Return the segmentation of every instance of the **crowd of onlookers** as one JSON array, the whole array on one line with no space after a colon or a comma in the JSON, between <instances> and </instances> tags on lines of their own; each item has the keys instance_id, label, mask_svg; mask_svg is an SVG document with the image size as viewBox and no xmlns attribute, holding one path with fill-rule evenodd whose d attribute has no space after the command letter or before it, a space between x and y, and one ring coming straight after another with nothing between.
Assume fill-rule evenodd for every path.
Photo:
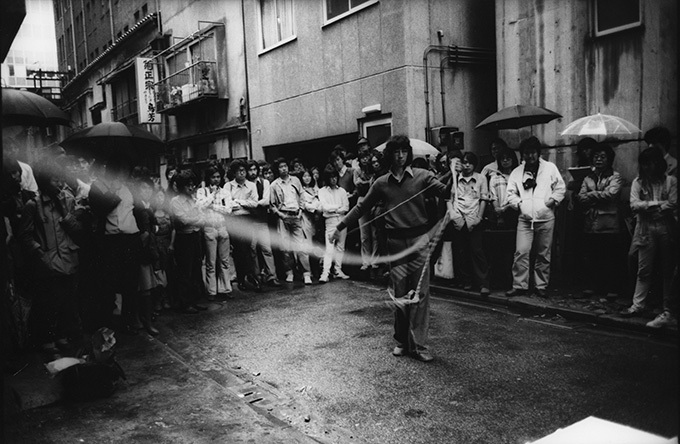
<instances>
[{"instance_id":1,"label":"crowd of onlookers","mask_svg":"<svg viewBox=\"0 0 680 444\"><path fill-rule=\"evenodd\" d=\"M235 283L239 291L258 292L300 279L305 285L349 278L343 265L347 235L357 243L358 272L367 279L386 278L384 222L381 216L387 210L379 204L335 239L330 237L345 214L364 198L376 178L388 173L381 155L362 137L350 154L341 145L334 148L325 166L305 165L304 160L279 158L272 162L236 159L227 164L216 161L199 171L186 164L166 169L166 187L145 168L131 165L128 160L114 155L103 162L66 154L56 146L45 150L30 166L11 140L4 141L2 198L3 232L7 247L3 267L6 271L4 345L11 349L33 344L52 356L65 352L75 338L104 326L112 326L118 310L122 324L114 327L132 335L142 329L155 336L154 318L166 308L194 315L208 308L201 301L223 301L232 297ZM670 133L660 126L645 133L646 148L639 154L639 173L631 185L629 206L620 199L624 181L613 168L615 155L611 144L583 138L576 149L581 172L566 183L555 164L541 158L542 144L533 136L519 145L520 158L501 138L491 143L492 162L481 166L475 153L450 151L433 158L416 157L408 167L426 169L451 187L444 197L428 199L427 214L433 228L447 211L451 221L444 229L443 242L451 241L456 284L489 295L492 271L502 275L510 297L530 293L545 298L549 277L557 206L566 205L584 263L585 294L623 293L620 269L634 265L637 278L631 304L621 315L639 316L655 276L662 278L663 313L647 325L658 327L676 322L677 268L674 249L677 244L677 161L669 155ZM458 174L451 178L450 161L458 157ZM485 247L484 236L493 236L493 249ZM442 254L441 243L431 262Z\"/></svg>"}]
</instances>

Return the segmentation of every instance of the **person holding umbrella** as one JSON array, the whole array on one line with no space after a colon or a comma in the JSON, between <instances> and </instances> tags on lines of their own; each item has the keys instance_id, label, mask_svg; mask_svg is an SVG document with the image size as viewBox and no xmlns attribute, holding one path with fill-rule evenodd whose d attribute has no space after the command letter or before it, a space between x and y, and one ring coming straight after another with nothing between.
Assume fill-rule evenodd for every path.
<instances>
[{"instance_id":1,"label":"person holding umbrella","mask_svg":"<svg viewBox=\"0 0 680 444\"><path fill-rule=\"evenodd\" d=\"M508 204L519 210L516 244L513 266L513 288L505 294L510 297L526 294L529 289L530 275L532 275L536 296L546 297L546 289L549 283L551 250L555 220L555 208L564 199L566 188L565 183L556 165L540 158L541 145L537 137L533 136L521 142L519 147L524 163L512 171L508 180L507 193ZM533 270L530 270L530 253L535 250L535 259Z\"/></svg>"}]
</instances>

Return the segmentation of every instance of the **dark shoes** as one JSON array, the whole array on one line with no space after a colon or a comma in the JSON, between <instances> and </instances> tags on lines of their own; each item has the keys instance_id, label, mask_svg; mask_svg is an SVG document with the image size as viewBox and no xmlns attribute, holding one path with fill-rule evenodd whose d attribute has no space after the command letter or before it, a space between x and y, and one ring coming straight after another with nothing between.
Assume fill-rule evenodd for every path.
<instances>
[{"instance_id":1,"label":"dark shoes","mask_svg":"<svg viewBox=\"0 0 680 444\"><path fill-rule=\"evenodd\" d=\"M642 315L643 310L641 309L635 308L632 306L620 312L619 315L626 318L633 317L638 317Z\"/></svg>"},{"instance_id":2,"label":"dark shoes","mask_svg":"<svg viewBox=\"0 0 680 444\"><path fill-rule=\"evenodd\" d=\"M547 293L545 289L540 289L536 288L535 290L534 288L534 294L536 297L543 298L547 298Z\"/></svg>"},{"instance_id":3,"label":"dark shoes","mask_svg":"<svg viewBox=\"0 0 680 444\"><path fill-rule=\"evenodd\" d=\"M178 310L180 313L187 314L198 314L199 312L200 311L196 308L192 306L189 306Z\"/></svg>"},{"instance_id":4,"label":"dark shoes","mask_svg":"<svg viewBox=\"0 0 680 444\"><path fill-rule=\"evenodd\" d=\"M523 296L527 294L527 290L523 289L515 288L511 289L505 293L507 297L510 297Z\"/></svg>"},{"instance_id":5,"label":"dark shoes","mask_svg":"<svg viewBox=\"0 0 680 444\"><path fill-rule=\"evenodd\" d=\"M262 286L259 280L255 277L251 275L246 275L238 284L239 288L243 291L252 291L261 292L263 291Z\"/></svg>"},{"instance_id":6,"label":"dark shoes","mask_svg":"<svg viewBox=\"0 0 680 444\"><path fill-rule=\"evenodd\" d=\"M275 279L274 277L268 280L267 281L267 285L271 286L272 287L282 287L283 284L276 278Z\"/></svg>"}]
</instances>

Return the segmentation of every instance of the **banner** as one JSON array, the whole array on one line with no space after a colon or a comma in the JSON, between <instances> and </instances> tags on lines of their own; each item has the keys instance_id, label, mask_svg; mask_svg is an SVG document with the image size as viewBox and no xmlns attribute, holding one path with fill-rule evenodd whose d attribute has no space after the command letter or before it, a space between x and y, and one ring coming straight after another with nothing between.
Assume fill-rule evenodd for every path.
<instances>
[{"instance_id":1,"label":"banner","mask_svg":"<svg viewBox=\"0 0 680 444\"><path fill-rule=\"evenodd\" d=\"M138 109L139 123L160 123L160 117L157 112L156 107L155 84L158 80L158 73L156 65L152 63L150 58L137 57L135 62L136 68L136 74L138 98Z\"/></svg>"}]
</instances>

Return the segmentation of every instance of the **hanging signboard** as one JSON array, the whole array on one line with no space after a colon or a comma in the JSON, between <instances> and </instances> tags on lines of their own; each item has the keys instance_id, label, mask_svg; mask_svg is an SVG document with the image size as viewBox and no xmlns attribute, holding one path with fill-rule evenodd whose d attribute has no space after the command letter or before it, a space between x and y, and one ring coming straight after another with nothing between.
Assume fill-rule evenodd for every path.
<instances>
[{"instance_id":1,"label":"hanging signboard","mask_svg":"<svg viewBox=\"0 0 680 444\"><path fill-rule=\"evenodd\" d=\"M152 63L150 58L137 57L135 62L136 68L136 75L138 98L138 109L139 123L160 123L160 117L157 112L156 107L155 84L158 80L158 74L156 65Z\"/></svg>"}]
</instances>

